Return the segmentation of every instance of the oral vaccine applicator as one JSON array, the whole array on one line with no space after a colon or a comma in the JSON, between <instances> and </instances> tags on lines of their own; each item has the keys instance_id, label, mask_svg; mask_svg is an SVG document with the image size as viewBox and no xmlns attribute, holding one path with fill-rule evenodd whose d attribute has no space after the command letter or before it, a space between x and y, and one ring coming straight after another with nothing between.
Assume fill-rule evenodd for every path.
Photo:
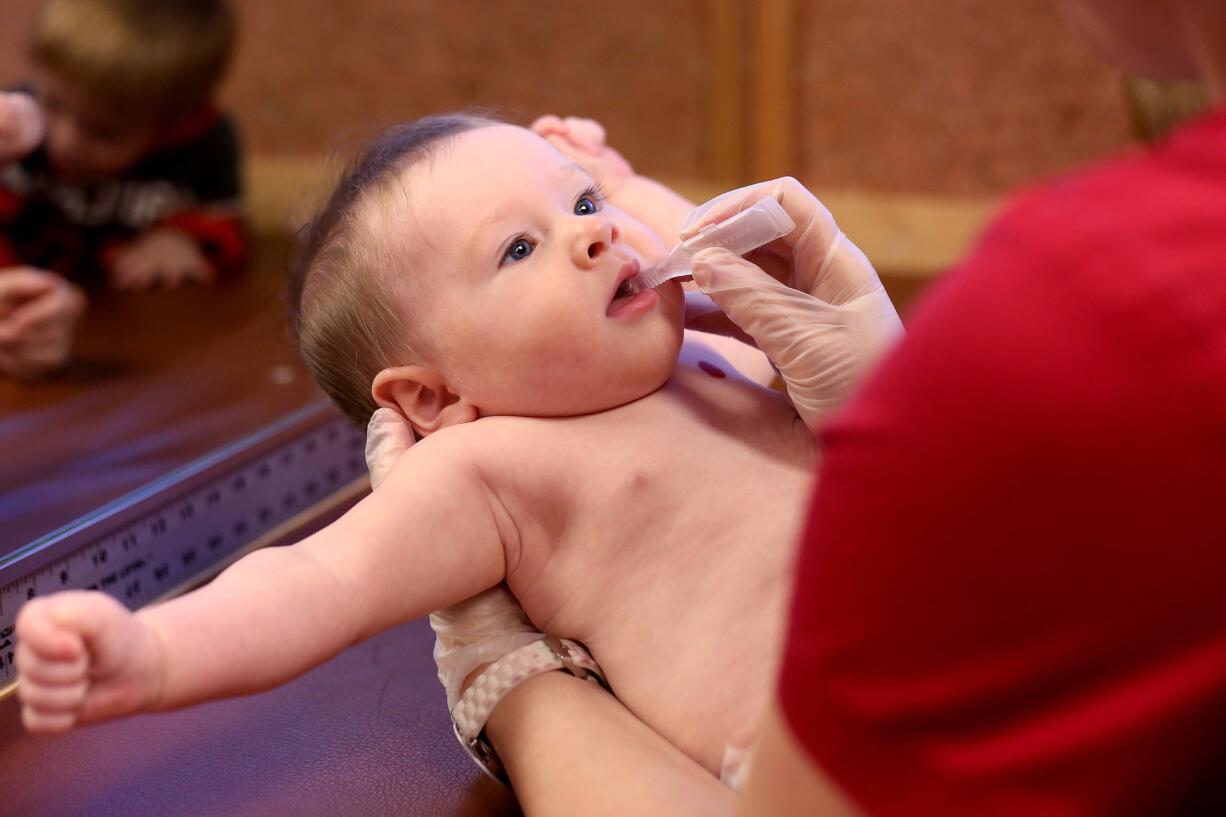
<instances>
[{"instance_id":1,"label":"oral vaccine applicator","mask_svg":"<svg viewBox=\"0 0 1226 817\"><path fill-rule=\"evenodd\" d=\"M757 202L752 206L720 222L702 227L698 234L677 245L664 260L657 264L642 270L632 282L636 291L656 287L669 280L690 276L692 257L704 248L721 247L739 255L744 255L793 231L796 225L775 198L767 197Z\"/></svg>"}]
</instances>

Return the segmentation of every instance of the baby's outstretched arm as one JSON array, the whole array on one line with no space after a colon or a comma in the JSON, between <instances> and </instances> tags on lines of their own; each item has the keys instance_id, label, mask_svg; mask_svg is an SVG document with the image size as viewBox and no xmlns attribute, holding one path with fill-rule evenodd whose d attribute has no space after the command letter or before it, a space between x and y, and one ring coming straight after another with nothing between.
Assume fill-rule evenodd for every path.
<instances>
[{"instance_id":1,"label":"baby's outstretched arm","mask_svg":"<svg viewBox=\"0 0 1226 817\"><path fill-rule=\"evenodd\" d=\"M241 559L205 587L174 600L133 613L103 594L83 592L57 594L27 602L17 620L19 687L25 725L33 732L60 732L80 723L146 710L169 709L221 697L254 693L286 682L352 645L386 628L473 595L501 581L505 572L503 526L476 467L445 446L422 444L406 455L389 476L386 485L328 527L292 546L261 550ZM342 599L344 604L323 604L323 599Z\"/></svg>"}]
</instances>

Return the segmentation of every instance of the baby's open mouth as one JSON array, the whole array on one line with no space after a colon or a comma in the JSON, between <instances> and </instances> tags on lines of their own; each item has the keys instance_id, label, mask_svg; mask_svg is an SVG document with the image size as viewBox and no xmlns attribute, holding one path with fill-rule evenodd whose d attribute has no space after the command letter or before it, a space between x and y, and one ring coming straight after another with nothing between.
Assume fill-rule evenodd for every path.
<instances>
[{"instance_id":1,"label":"baby's open mouth","mask_svg":"<svg viewBox=\"0 0 1226 817\"><path fill-rule=\"evenodd\" d=\"M635 279L639 272L639 265L636 260L632 260L621 267L618 274L620 280L612 296L607 312L611 314L616 311L639 292L639 288L635 284Z\"/></svg>"},{"instance_id":2,"label":"baby's open mouth","mask_svg":"<svg viewBox=\"0 0 1226 817\"><path fill-rule=\"evenodd\" d=\"M631 282L631 279L625 279L618 287L610 304L610 310L615 309L623 302L634 295L637 291Z\"/></svg>"},{"instance_id":3,"label":"baby's open mouth","mask_svg":"<svg viewBox=\"0 0 1226 817\"><path fill-rule=\"evenodd\" d=\"M626 262L618 272L618 285L613 292L613 296L609 301L609 307L606 314L611 315L616 312L639 293L639 288L635 283L639 275L639 261L631 260Z\"/></svg>"}]
</instances>

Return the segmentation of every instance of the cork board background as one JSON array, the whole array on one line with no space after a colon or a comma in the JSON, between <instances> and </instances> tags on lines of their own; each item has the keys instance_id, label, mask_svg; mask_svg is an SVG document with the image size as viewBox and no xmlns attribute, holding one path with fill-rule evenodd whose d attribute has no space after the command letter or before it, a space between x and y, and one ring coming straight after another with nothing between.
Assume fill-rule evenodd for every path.
<instances>
[{"instance_id":1,"label":"cork board background","mask_svg":"<svg viewBox=\"0 0 1226 817\"><path fill-rule=\"evenodd\" d=\"M313 157L350 145L384 124L430 112L476 105L493 106L521 123L544 111L590 115L605 122L612 140L642 171L676 180L710 177L713 110L732 88L719 78L754 71L752 37L713 44L709 23L721 13L751 28L759 5L749 0L629 0L617 3L581 4L559 0L234 0L242 31L238 57L220 96L239 118L251 155ZM789 154L795 174L815 187L956 196L992 195L1114 150L1130 140L1119 77L1063 26L1052 2L984 3L980 0L798 0L787 5L792 25ZM0 82L13 83L23 76L23 40L39 0L5 0L0 21ZM751 117L755 100L743 92L732 102Z\"/></svg>"}]
</instances>

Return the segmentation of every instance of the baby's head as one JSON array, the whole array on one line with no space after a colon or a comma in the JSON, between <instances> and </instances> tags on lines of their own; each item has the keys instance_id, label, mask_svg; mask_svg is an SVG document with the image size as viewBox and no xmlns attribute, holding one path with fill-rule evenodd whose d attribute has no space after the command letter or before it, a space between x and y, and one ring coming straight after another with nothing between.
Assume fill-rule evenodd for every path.
<instances>
[{"instance_id":1,"label":"baby's head","mask_svg":"<svg viewBox=\"0 0 1226 817\"><path fill-rule=\"evenodd\" d=\"M208 104L227 66L234 42L234 21L225 0L46 0L33 30L29 48L35 73L34 80L46 121L46 147L51 161L62 174L83 180L98 180L122 173L146 153L170 130Z\"/></svg>"},{"instance_id":2,"label":"baby's head","mask_svg":"<svg viewBox=\"0 0 1226 817\"><path fill-rule=\"evenodd\" d=\"M378 405L396 408L421 434L486 415L569 416L593 413L628 403L660 387L671 375L681 343L683 296L676 281L628 298L624 281L665 249L642 224L606 202L588 174L543 139L522 128L468 115L435 116L395 127L380 136L352 162L330 198L305 231L300 251L291 270L291 301L301 354L318 382L355 422L363 424Z\"/></svg>"}]
</instances>

